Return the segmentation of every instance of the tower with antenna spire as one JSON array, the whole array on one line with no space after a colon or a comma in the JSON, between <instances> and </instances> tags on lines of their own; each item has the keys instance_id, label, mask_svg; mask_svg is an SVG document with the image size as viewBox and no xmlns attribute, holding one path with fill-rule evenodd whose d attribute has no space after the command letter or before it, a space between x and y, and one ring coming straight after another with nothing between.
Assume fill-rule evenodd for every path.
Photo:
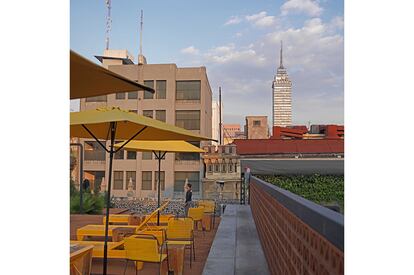
<instances>
[{"instance_id":1,"label":"tower with antenna spire","mask_svg":"<svg viewBox=\"0 0 414 275\"><path fill-rule=\"evenodd\" d=\"M292 125L292 102L291 95L292 83L283 64L283 43L281 40L279 67L273 81L272 88L272 101L273 105L272 108L273 126L279 126L284 127Z\"/></svg>"},{"instance_id":2,"label":"tower with antenna spire","mask_svg":"<svg viewBox=\"0 0 414 275\"><path fill-rule=\"evenodd\" d=\"M147 63L145 56L143 55L142 48L142 42L143 24L143 10L141 10L141 14L140 29L140 42L138 58L138 65L148 64Z\"/></svg>"}]
</instances>

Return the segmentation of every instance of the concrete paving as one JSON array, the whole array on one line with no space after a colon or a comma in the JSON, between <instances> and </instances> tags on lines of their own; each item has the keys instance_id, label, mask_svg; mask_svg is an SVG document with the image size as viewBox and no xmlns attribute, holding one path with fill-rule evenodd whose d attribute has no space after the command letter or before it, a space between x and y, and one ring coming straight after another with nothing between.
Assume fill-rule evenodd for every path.
<instances>
[{"instance_id":1,"label":"concrete paving","mask_svg":"<svg viewBox=\"0 0 414 275\"><path fill-rule=\"evenodd\" d=\"M270 274L268 268L267 264L257 232L251 211L250 206L244 205L227 205L223 215L203 271L203 275L230 274L264 274L262 275Z\"/></svg>"}]
</instances>

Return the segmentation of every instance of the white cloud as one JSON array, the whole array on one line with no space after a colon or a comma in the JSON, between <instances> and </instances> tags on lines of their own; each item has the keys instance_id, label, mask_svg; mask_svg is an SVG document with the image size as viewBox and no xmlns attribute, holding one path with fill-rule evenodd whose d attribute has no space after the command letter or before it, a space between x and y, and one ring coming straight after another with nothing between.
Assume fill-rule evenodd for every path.
<instances>
[{"instance_id":1,"label":"white cloud","mask_svg":"<svg viewBox=\"0 0 414 275\"><path fill-rule=\"evenodd\" d=\"M268 27L274 25L276 21L275 16L269 16L268 17L267 12L263 11L261 12L256 14L244 16L248 22L250 22L257 27Z\"/></svg>"},{"instance_id":2,"label":"white cloud","mask_svg":"<svg viewBox=\"0 0 414 275\"><path fill-rule=\"evenodd\" d=\"M304 13L310 16L318 16L322 14L323 8L321 7L320 6L318 2L313 0L287 0L281 7L281 9L282 15L286 15L292 12L295 13Z\"/></svg>"},{"instance_id":3,"label":"white cloud","mask_svg":"<svg viewBox=\"0 0 414 275\"><path fill-rule=\"evenodd\" d=\"M333 27L331 28L342 30L344 27L344 18L341 16L337 16L333 18L330 22L330 27Z\"/></svg>"},{"instance_id":4,"label":"white cloud","mask_svg":"<svg viewBox=\"0 0 414 275\"><path fill-rule=\"evenodd\" d=\"M231 18L227 21L226 22L224 25L233 25L238 24L243 20L240 17L236 16L231 16L233 17L229 17Z\"/></svg>"},{"instance_id":5,"label":"white cloud","mask_svg":"<svg viewBox=\"0 0 414 275\"><path fill-rule=\"evenodd\" d=\"M325 22L318 18L311 18L302 23L301 27L277 29L251 41L246 40L244 46L234 43L219 45L197 55L194 59L207 67L210 83L215 94L215 87L222 86L222 94L225 105L224 118L226 123L232 122L243 123L245 115L267 115L270 124L272 109L271 87L273 78L279 63L280 40L283 40L283 62L293 83L292 93L293 105L293 123L303 123L309 121L316 123L343 123L344 85L343 67L344 63L343 57L344 53L343 36L341 29L342 18L338 17ZM264 16L260 15L250 19L254 21Z\"/></svg>"},{"instance_id":6,"label":"white cloud","mask_svg":"<svg viewBox=\"0 0 414 275\"><path fill-rule=\"evenodd\" d=\"M246 48L236 49L235 45L231 43L227 45L216 47L209 50L205 55L206 62L222 64L231 63L249 62L251 64L259 66L264 63L264 57L257 54L255 50L248 47Z\"/></svg>"},{"instance_id":7,"label":"white cloud","mask_svg":"<svg viewBox=\"0 0 414 275\"><path fill-rule=\"evenodd\" d=\"M243 34L240 32L238 32L234 35L237 37L241 37Z\"/></svg>"},{"instance_id":8,"label":"white cloud","mask_svg":"<svg viewBox=\"0 0 414 275\"><path fill-rule=\"evenodd\" d=\"M189 47L181 49L181 53L186 54L195 55L199 54L199 50L193 46L189 46Z\"/></svg>"}]
</instances>

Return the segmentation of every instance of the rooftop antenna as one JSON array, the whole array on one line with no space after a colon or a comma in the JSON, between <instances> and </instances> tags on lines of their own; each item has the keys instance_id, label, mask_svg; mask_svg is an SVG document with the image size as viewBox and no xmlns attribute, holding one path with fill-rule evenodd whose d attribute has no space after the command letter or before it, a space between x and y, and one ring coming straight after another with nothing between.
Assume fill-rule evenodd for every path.
<instances>
[{"instance_id":1,"label":"rooftop antenna","mask_svg":"<svg viewBox=\"0 0 414 275\"><path fill-rule=\"evenodd\" d=\"M143 24L143 10L141 10L141 14L140 29L140 42L139 55L142 55L142 40Z\"/></svg>"},{"instance_id":2,"label":"rooftop antenna","mask_svg":"<svg viewBox=\"0 0 414 275\"><path fill-rule=\"evenodd\" d=\"M219 88L219 145L222 145L222 114L221 111L222 113L222 108L221 91L221 85Z\"/></svg>"},{"instance_id":3,"label":"rooftop antenna","mask_svg":"<svg viewBox=\"0 0 414 275\"><path fill-rule=\"evenodd\" d=\"M283 58L282 54L283 46L283 42L281 39L280 57L280 67L279 68L283 69L284 68L283 65Z\"/></svg>"},{"instance_id":4,"label":"rooftop antenna","mask_svg":"<svg viewBox=\"0 0 414 275\"><path fill-rule=\"evenodd\" d=\"M138 63L139 65L146 64L147 64L146 59L143 54L142 51L142 42L143 24L143 10L141 10L141 14L140 29L140 44L139 48Z\"/></svg>"},{"instance_id":5,"label":"rooftop antenna","mask_svg":"<svg viewBox=\"0 0 414 275\"><path fill-rule=\"evenodd\" d=\"M111 16L111 0L106 0L107 13L106 22L106 50L110 49L109 48L109 37L111 29L111 25L112 21Z\"/></svg>"}]
</instances>

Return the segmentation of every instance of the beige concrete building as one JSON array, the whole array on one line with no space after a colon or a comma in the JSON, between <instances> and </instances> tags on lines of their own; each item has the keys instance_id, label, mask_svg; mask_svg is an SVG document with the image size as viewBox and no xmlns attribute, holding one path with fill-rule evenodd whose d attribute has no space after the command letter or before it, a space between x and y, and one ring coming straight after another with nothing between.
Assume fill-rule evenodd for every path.
<instances>
[{"instance_id":1,"label":"beige concrete building","mask_svg":"<svg viewBox=\"0 0 414 275\"><path fill-rule=\"evenodd\" d=\"M204 146L203 149L207 151L202 156L206 169L205 177L202 179L203 193L203 197L209 199L216 199L220 197L220 188L216 181L224 181L222 195L223 199L240 200L241 175L240 160L236 150L236 145L232 144L228 145L210 146Z\"/></svg>"},{"instance_id":2,"label":"beige concrete building","mask_svg":"<svg viewBox=\"0 0 414 275\"><path fill-rule=\"evenodd\" d=\"M245 131L246 139L268 139L269 137L269 132L267 120L267 116L247 116L246 119Z\"/></svg>"},{"instance_id":3,"label":"beige concrete building","mask_svg":"<svg viewBox=\"0 0 414 275\"><path fill-rule=\"evenodd\" d=\"M115 106L187 129L204 136L212 137L212 94L205 67L178 68L175 64L143 64L137 65L133 63L133 57L126 51L106 50L103 56L97 56L104 66L110 70L131 79L152 87L156 90L155 94L142 91L112 94L80 100L80 111L106 106ZM156 189L158 165L152 153L119 151L114 158L113 169L112 194L116 197L125 197L129 194L135 197L156 197ZM203 172L203 163L199 154L185 153L167 153L161 164L161 192L164 197L183 197L185 179L193 185L193 193L194 197L200 196L200 184ZM85 176L90 178L91 185L101 183L106 186L107 173L109 164L109 156L94 140L88 140L84 142L85 152L85 160L84 164ZM207 142L195 143L196 146L205 146Z\"/></svg>"}]
</instances>

